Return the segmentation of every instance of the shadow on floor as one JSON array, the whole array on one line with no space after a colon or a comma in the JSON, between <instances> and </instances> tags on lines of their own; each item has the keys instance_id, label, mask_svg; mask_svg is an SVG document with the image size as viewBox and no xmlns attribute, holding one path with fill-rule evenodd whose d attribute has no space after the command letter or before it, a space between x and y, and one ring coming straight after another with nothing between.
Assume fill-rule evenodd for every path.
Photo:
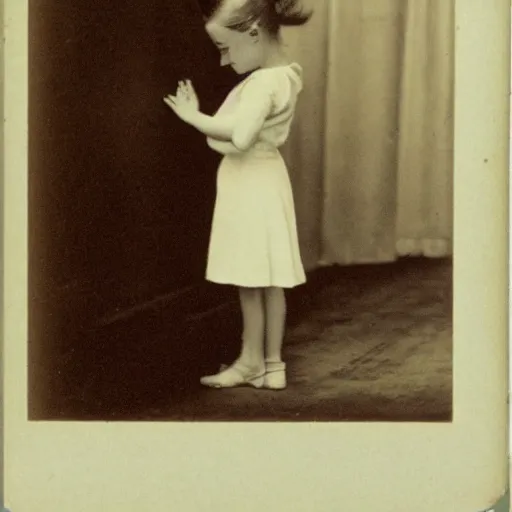
<instances>
[{"instance_id":1,"label":"shadow on floor","mask_svg":"<svg viewBox=\"0 0 512 512\"><path fill-rule=\"evenodd\" d=\"M289 293L289 323L284 354L289 366L289 388L280 392L250 389L214 390L202 388L198 382L201 375L215 371L221 361L228 361L235 357L241 325L236 300L224 304L212 315L173 325L169 312L157 311L119 330L94 332L94 342L76 344L58 357L61 370L53 375L50 385L54 399L52 407L32 419L135 421L398 421L450 421L452 410L452 272L451 261L407 259L395 264L344 268L335 267L318 270L310 278L308 284Z\"/></svg>"}]
</instances>

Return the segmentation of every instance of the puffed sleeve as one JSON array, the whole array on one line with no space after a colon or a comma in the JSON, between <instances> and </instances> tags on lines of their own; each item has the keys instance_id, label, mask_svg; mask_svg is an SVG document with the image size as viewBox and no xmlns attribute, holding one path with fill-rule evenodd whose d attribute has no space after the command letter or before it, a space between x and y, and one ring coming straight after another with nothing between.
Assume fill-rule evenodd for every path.
<instances>
[{"instance_id":1,"label":"puffed sleeve","mask_svg":"<svg viewBox=\"0 0 512 512\"><path fill-rule=\"evenodd\" d=\"M266 70L255 71L253 76L241 87L238 105L235 111L234 129L232 139L233 145L240 151L245 151L253 145L266 120L272 113L274 108L277 83L276 79L273 73Z\"/></svg>"}]
</instances>

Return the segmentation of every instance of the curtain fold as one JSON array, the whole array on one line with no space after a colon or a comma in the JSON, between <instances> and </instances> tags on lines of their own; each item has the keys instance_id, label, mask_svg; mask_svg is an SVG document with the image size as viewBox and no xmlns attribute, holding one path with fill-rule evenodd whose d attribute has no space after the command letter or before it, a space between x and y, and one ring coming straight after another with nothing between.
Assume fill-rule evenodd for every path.
<instances>
[{"instance_id":1,"label":"curtain fold","mask_svg":"<svg viewBox=\"0 0 512 512\"><path fill-rule=\"evenodd\" d=\"M310 0L305 6L314 8L314 14L309 23L297 30L291 29L285 31L284 38L291 56L299 62L304 69L304 89L297 109L295 122L289 140L283 150L283 155L289 166L294 192L302 255L306 268L311 269L317 267L321 257L323 224L322 214L323 210L324 153L323 149L326 129L325 125L327 85L326 75L329 67L327 51L329 36L329 12L330 0Z\"/></svg>"},{"instance_id":2,"label":"curtain fold","mask_svg":"<svg viewBox=\"0 0 512 512\"><path fill-rule=\"evenodd\" d=\"M305 265L309 270L321 265L391 262L399 256L409 254L437 257L451 254L452 226L454 23L453 0L318 0L305 5L314 7L314 15L309 25L299 30L286 30L285 36L291 55L304 66L305 85L292 134L284 150L294 188L300 240Z\"/></svg>"},{"instance_id":3,"label":"curtain fold","mask_svg":"<svg viewBox=\"0 0 512 512\"><path fill-rule=\"evenodd\" d=\"M454 16L453 3L445 0L414 0L408 2L407 11L402 79L398 173L398 202L399 206L397 218L397 250L399 254L423 254L427 256L443 256L451 253L453 197L453 132Z\"/></svg>"}]
</instances>

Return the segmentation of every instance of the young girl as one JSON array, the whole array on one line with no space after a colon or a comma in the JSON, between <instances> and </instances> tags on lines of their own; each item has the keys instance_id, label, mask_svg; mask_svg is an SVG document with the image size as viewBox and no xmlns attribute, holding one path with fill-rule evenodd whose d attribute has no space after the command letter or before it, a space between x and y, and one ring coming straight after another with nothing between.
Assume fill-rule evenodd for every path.
<instances>
[{"instance_id":1,"label":"young girl","mask_svg":"<svg viewBox=\"0 0 512 512\"><path fill-rule=\"evenodd\" d=\"M240 355L233 364L221 367L219 374L201 377L201 383L206 386L220 388L248 385L258 388L281 389L286 387L285 364L282 359L282 346L285 327L286 306L284 290L304 283L306 279L300 256L292 191L286 167L278 149L287 140L298 96L302 88L301 67L288 61L283 51L280 36L280 27L286 25L303 25L310 17L303 13L294 0L216 0L206 20L206 31L220 50L222 66L230 65L238 74L251 74L232 90L219 110L213 117L200 113L198 100L190 80L180 82L176 94L167 96L164 101L182 120L206 135L209 146L224 156L218 171L217 191L208 256L206 279L214 283L238 286L244 327Z\"/></svg>"}]
</instances>

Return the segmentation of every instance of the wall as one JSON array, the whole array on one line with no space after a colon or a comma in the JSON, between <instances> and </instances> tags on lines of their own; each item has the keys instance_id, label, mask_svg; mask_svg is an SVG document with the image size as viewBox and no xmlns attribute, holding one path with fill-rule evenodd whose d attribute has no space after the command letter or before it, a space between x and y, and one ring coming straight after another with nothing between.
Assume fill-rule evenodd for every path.
<instances>
[{"instance_id":1,"label":"wall","mask_svg":"<svg viewBox=\"0 0 512 512\"><path fill-rule=\"evenodd\" d=\"M218 159L207 147L203 137L183 125L161 100L184 77L193 79L206 112L214 110L233 83L233 74L219 70L217 53L206 37L196 5L188 0L104 3L87 0L34 0L30 2L29 166L30 324L31 404L44 411L63 382L55 374L68 371L62 361L77 354L97 353L96 362L109 354L115 358L115 348L108 340L133 332L133 322L143 322L156 311L173 323L161 326L171 336L190 315L201 315L227 300L226 292L204 286L203 279ZM91 359L90 372L98 371Z\"/></svg>"}]
</instances>

